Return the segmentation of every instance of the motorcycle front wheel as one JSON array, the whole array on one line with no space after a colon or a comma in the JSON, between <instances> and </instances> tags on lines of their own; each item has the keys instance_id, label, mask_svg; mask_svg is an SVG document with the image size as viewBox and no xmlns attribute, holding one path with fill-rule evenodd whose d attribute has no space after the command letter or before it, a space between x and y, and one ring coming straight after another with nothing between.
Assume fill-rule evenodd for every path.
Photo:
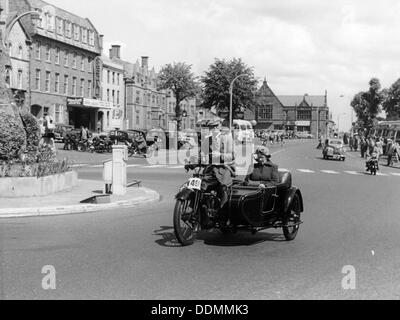
<instances>
[{"instance_id":1,"label":"motorcycle front wheel","mask_svg":"<svg viewBox=\"0 0 400 320\"><path fill-rule=\"evenodd\" d=\"M284 220L284 224L286 224L290 226L285 226L283 227L283 231L285 238L287 241L291 241L295 239L297 235L299 228L299 224L298 224L291 226L289 225L292 224L299 223L300 221L301 208L299 195L295 194L287 216Z\"/></svg>"},{"instance_id":2,"label":"motorcycle front wheel","mask_svg":"<svg viewBox=\"0 0 400 320\"><path fill-rule=\"evenodd\" d=\"M196 233L198 229L198 224L193 218L193 213L186 213L189 206L190 200L177 200L174 211L174 215L173 219L175 235L177 239L183 246L187 246L193 244L196 237Z\"/></svg>"}]
</instances>

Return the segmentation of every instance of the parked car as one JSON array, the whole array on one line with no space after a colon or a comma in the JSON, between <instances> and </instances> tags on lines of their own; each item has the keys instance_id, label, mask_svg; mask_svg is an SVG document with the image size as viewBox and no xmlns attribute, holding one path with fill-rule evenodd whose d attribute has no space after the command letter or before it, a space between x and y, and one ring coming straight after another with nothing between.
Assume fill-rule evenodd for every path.
<instances>
[{"instance_id":1,"label":"parked car","mask_svg":"<svg viewBox=\"0 0 400 320\"><path fill-rule=\"evenodd\" d=\"M70 125L58 124L56 124L54 131L55 138L55 142L64 142L65 134L70 131L74 129L74 126Z\"/></svg>"},{"instance_id":2,"label":"parked car","mask_svg":"<svg viewBox=\"0 0 400 320\"><path fill-rule=\"evenodd\" d=\"M335 159L345 161L345 153L342 140L338 139L327 139L326 138L324 147L322 152L323 154L323 158L326 159Z\"/></svg>"}]
</instances>

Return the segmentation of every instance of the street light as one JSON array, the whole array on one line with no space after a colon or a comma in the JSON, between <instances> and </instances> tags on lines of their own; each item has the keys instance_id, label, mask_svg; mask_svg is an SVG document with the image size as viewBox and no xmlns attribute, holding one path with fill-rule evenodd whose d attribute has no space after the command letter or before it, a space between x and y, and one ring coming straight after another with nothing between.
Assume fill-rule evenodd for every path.
<instances>
[{"instance_id":1,"label":"street light","mask_svg":"<svg viewBox=\"0 0 400 320\"><path fill-rule=\"evenodd\" d=\"M230 106L229 123L229 127L230 131L232 131L233 109L233 90L234 82L241 77L245 77L246 75L248 78L248 74L240 74L234 78L230 84Z\"/></svg>"}]
</instances>

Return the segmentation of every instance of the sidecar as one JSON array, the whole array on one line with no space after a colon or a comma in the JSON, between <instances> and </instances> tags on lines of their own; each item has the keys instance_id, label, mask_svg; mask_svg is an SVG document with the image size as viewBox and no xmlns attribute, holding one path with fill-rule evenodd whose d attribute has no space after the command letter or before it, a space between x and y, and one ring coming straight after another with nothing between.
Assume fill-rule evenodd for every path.
<instances>
[{"instance_id":1,"label":"sidecar","mask_svg":"<svg viewBox=\"0 0 400 320\"><path fill-rule=\"evenodd\" d=\"M297 233L300 224L302 223L300 219L300 214L304 211L302 194L298 188L292 185L292 174L288 171L279 171L280 183L276 185L266 185L265 188L260 188L258 184L254 182L248 186L244 185L243 181L236 180L232 188L231 199L229 203L229 221L235 228L240 227L250 228L254 232L264 229L271 228L282 228L287 240L293 240Z\"/></svg>"}]
</instances>

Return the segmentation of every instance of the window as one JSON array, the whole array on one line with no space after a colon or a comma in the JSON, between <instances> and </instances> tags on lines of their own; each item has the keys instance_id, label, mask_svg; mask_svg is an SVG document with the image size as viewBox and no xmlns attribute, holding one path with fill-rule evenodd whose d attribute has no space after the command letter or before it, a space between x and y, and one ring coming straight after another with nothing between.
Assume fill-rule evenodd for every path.
<instances>
[{"instance_id":1,"label":"window","mask_svg":"<svg viewBox=\"0 0 400 320\"><path fill-rule=\"evenodd\" d=\"M110 89L107 89L107 101L110 102Z\"/></svg>"},{"instance_id":2,"label":"window","mask_svg":"<svg viewBox=\"0 0 400 320\"><path fill-rule=\"evenodd\" d=\"M56 73L55 76L55 88L54 88L56 93L59 93L60 79L60 74Z\"/></svg>"},{"instance_id":3,"label":"window","mask_svg":"<svg viewBox=\"0 0 400 320\"><path fill-rule=\"evenodd\" d=\"M117 91L117 105L121 104L120 103L120 91Z\"/></svg>"},{"instance_id":4,"label":"window","mask_svg":"<svg viewBox=\"0 0 400 320\"><path fill-rule=\"evenodd\" d=\"M66 50L64 54L64 66L68 67L69 63L69 52Z\"/></svg>"},{"instance_id":5,"label":"window","mask_svg":"<svg viewBox=\"0 0 400 320\"><path fill-rule=\"evenodd\" d=\"M85 58L83 55L81 58L81 71L85 71Z\"/></svg>"},{"instance_id":6,"label":"window","mask_svg":"<svg viewBox=\"0 0 400 320\"><path fill-rule=\"evenodd\" d=\"M17 85L18 89L22 89L22 82L23 72L20 68L18 71L17 78Z\"/></svg>"},{"instance_id":7,"label":"window","mask_svg":"<svg viewBox=\"0 0 400 320\"><path fill-rule=\"evenodd\" d=\"M87 42L87 36L88 34L86 29L85 28L81 28L82 40L82 42L86 44Z\"/></svg>"},{"instance_id":8,"label":"window","mask_svg":"<svg viewBox=\"0 0 400 320\"><path fill-rule=\"evenodd\" d=\"M83 79L81 79L80 84L80 96L84 97L84 96L85 80Z\"/></svg>"},{"instance_id":9,"label":"window","mask_svg":"<svg viewBox=\"0 0 400 320\"><path fill-rule=\"evenodd\" d=\"M63 94L68 95L68 87L69 77L68 75L64 75L64 81L63 90Z\"/></svg>"},{"instance_id":10,"label":"window","mask_svg":"<svg viewBox=\"0 0 400 320\"><path fill-rule=\"evenodd\" d=\"M93 58L92 60L89 56L88 58L88 66L89 72L92 72L93 70Z\"/></svg>"},{"instance_id":11,"label":"window","mask_svg":"<svg viewBox=\"0 0 400 320\"><path fill-rule=\"evenodd\" d=\"M19 45L18 50L18 57L19 59L23 59L23 49L22 45Z\"/></svg>"},{"instance_id":12,"label":"window","mask_svg":"<svg viewBox=\"0 0 400 320\"><path fill-rule=\"evenodd\" d=\"M88 80L88 97L91 98L92 98L92 81L90 80Z\"/></svg>"},{"instance_id":13,"label":"window","mask_svg":"<svg viewBox=\"0 0 400 320\"><path fill-rule=\"evenodd\" d=\"M120 83L120 75L121 74L117 73L117 84L119 87Z\"/></svg>"},{"instance_id":14,"label":"window","mask_svg":"<svg viewBox=\"0 0 400 320\"><path fill-rule=\"evenodd\" d=\"M75 68L77 68L77 54L75 51L73 54L73 61L72 65L73 63L73 68L77 69Z\"/></svg>"},{"instance_id":15,"label":"window","mask_svg":"<svg viewBox=\"0 0 400 320\"><path fill-rule=\"evenodd\" d=\"M112 103L115 104L115 90L112 90Z\"/></svg>"},{"instance_id":16,"label":"window","mask_svg":"<svg viewBox=\"0 0 400 320\"><path fill-rule=\"evenodd\" d=\"M111 125L110 124L110 111L107 111L107 126Z\"/></svg>"},{"instance_id":17,"label":"window","mask_svg":"<svg viewBox=\"0 0 400 320\"><path fill-rule=\"evenodd\" d=\"M46 92L50 92L50 72L48 71L46 71L45 80L45 90Z\"/></svg>"},{"instance_id":18,"label":"window","mask_svg":"<svg viewBox=\"0 0 400 320\"><path fill-rule=\"evenodd\" d=\"M51 49L50 45L46 45L46 61L49 62L51 61Z\"/></svg>"},{"instance_id":19,"label":"window","mask_svg":"<svg viewBox=\"0 0 400 320\"><path fill-rule=\"evenodd\" d=\"M59 66L60 62L60 48L58 47L56 47L55 52L55 64L58 64Z\"/></svg>"},{"instance_id":20,"label":"window","mask_svg":"<svg viewBox=\"0 0 400 320\"><path fill-rule=\"evenodd\" d=\"M94 33L93 31L89 31L89 45L94 46Z\"/></svg>"},{"instance_id":21,"label":"window","mask_svg":"<svg viewBox=\"0 0 400 320\"><path fill-rule=\"evenodd\" d=\"M62 35L63 33L63 21L62 19L57 17L56 24L57 22L57 34Z\"/></svg>"},{"instance_id":22,"label":"window","mask_svg":"<svg viewBox=\"0 0 400 320\"><path fill-rule=\"evenodd\" d=\"M65 34L67 38L71 38L72 32L72 26L71 22L67 21L65 21Z\"/></svg>"},{"instance_id":23,"label":"window","mask_svg":"<svg viewBox=\"0 0 400 320\"><path fill-rule=\"evenodd\" d=\"M272 115L272 105L263 105L265 106L261 106L259 110L259 117L264 120L272 120L273 116Z\"/></svg>"},{"instance_id":24,"label":"window","mask_svg":"<svg viewBox=\"0 0 400 320\"><path fill-rule=\"evenodd\" d=\"M40 85L41 75L41 71L40 69L36 69L35 76L35 90L40 90Z\"/></svg>"},{"instance_id":25,"label":"window","mask_svg":"<svg viewBox=\"0 0 400 320\"><path fill-rule=\"evenodd\" d=\"M72 86L72 95L75 96L76 96L77 79L76 77L75 77L73 77Z\"/></svg>"},{"instance_id":26,"label":"window","mask_svg":"<svg viewBox=\"0 0 400 320\"><path fill-rule=\"evenodd\" d=\"M35 58L39 60L41 59L41 42L38 41L36 44L36 56Z\"/></svg>"},{"instance_id":27,"label":"window","mask_svg":"<svg viewBox=\"0 0 400 320\"><path fill-rule=\"evenodd\" d=\"M6 70L6 72L5 81L8 86L11 86L12 81L11 78L11 71L8 67Z\"/></svg>"},{"instance_id":28,"label":"window","mask_svg":"<svg viewBox=\"0 0 400 320\"><path fill-rule=\"evenodd\" d=\"M136 103L139 104L140 102L140 91L136 91Z\"/></svg>"},{"instance_id":29,"label":"window","mask_svg":"<svg viewBox=\"0 0 400 320\"><path fill-rule=\"evenodd\" d=\"M80 30L79 26L74 24L73 26L74 32L74 39L75 41L79 41L80 39Z\"/></svg>"},{"instance_id":30,"label":"window","mask_svg":"<svg viewBox=\"0 0 400 320\"><path fill-rule=\"evenodd\" d=\"M55 107L55 122L58 123L62 123L63 121L63 106L59 104L56 104Z\"/></svg>"},{"instance_id":31,"label":"window","mask_svg":"<svg viewBox=\"0 0 400 320\"><path fill-rule=\"evenodd\" d=\"M107 82L109 85L110 81L110 72L111 71L107 70Z\"/></svg>"},{"instance_id":32,"label":"window","mask_svg":"<svg viewBox=\"0 0 400 320\"><path fill-rule=\"evenodd\" d=\"M139 125L140 121L140 114L139 110L136 110L136 125Z\"/></svg>"},{"instance_id":33,"label":"window","mask_svg":"<svg viewBox=\"0 0 400 320\"><path fill-rule=\"evenodd\" d=\"M297 113L297 119L300 120L311 120L311 110L298 110Z\"/></svg>"},{"instance_id":34,"label":"window","mask_svg":"<svg viewBox=\"0 0 400 320\"><path fill-rule=\"evenodd\" d=\"M112 84L115 84L115 72L113 72L112 75Z\"/></svg>"}]
</instances>

